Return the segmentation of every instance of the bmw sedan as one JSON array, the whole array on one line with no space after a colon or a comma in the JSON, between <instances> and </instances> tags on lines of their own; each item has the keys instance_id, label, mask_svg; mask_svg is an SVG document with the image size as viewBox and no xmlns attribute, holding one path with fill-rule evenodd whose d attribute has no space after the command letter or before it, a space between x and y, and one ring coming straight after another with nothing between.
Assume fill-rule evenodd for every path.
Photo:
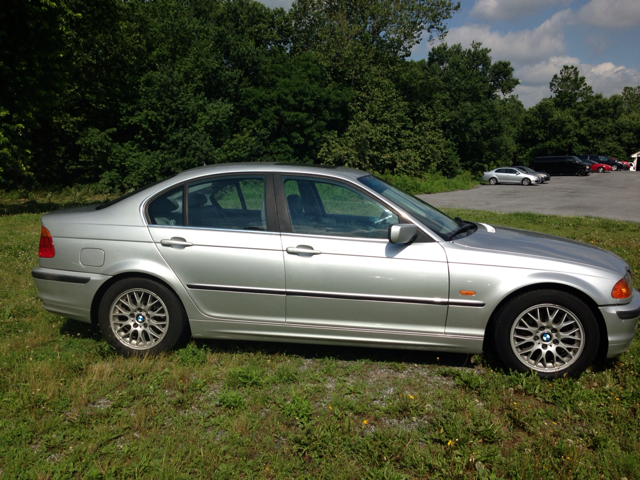
<instances>
[{"instance_id":1,"label":"bmw sedan","mask_svg":"<svg viewBox=\"0 0 640 480\"><path fill-rule=\"evenodd\" d=\"M527 186L533 184L540 184L542 181L538 173L530 174L514 167L507 167L503 168L501 167L487 172L483 172L482 180L487 182L491 185L502 184L521 184Z\"/></svg>"},{"instance_id":2,"label":"bmw sedan","mask_svg":"<svg viewBox=\"0 0 640 480\"><path fill-rule=\"evenodd\" d=\"M640 316L640 294L634 289L630 268L624 260L605 250L559 237L450 218L433 207L367 173L353 169L262 163L207 166L193 169L105 204L53 212L43 216L38 267L31 272L46 310L66 317L98 325L105 340L125 356L172 350L192 338L255 340L414 349L478 354L490 342L508 368L547 377L579 375L599 355L613 358L630 348Z\"/></svg>"}]
</instances>

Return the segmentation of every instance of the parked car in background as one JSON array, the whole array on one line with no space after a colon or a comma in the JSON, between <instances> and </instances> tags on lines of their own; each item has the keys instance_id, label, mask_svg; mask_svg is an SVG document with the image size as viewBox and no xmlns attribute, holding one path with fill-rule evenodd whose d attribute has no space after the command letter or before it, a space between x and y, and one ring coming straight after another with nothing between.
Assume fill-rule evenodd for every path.
<instances>
[{"instance_id":1,"label":"parked car in background","mask_svg":"<svg viewBox=\"0 0 640 480\"><path fill-rule=\"evenodd\" d=\"M534 175L538 175L540 178L542 183L550 181L550 175L547 173L541 172L537 172L532 169L528 167L522 166L513 166L513 168L515 168L525 173L531 174Z\"/></svg>"},{"instance_id":2,"label":"parked car in background","mask_svg":"<svg viewBox=\"0 0 640 480\"><path fill-rule=\"evenodd\" d=\"M538 174L530 174L520 170L515 167L501 167L487 172L483 172L482 180L487 182L491 185L502 184L521 184L527 186L533 184L539 184L543 182Z\"/></svg>"},{"instance_id":3,"label":"parked car in background","mask_svg":"<svg viewBox=\"0 0 640 480\"><path fill-rule=\"evenodd\" d=\"M612 157L609 157L611 160L622 163L625 167L625 170L629 170L630 169L632 164L629 162L622 160L618 160Z\"/></svg>"},{"instance_id":4,"label":"parked car in background","mask_svg":"<svg viewBox=\"0 0 640 480\"><path fill-rule=\"evenodd\" d=\"M606 156L594 154L590 154L588 155L578 155L577 157L583 160L591 160L595 161L599 163L606 164L611 166L612 171L616 171L628 169L623 163Z\"/></svg>"},{"instance_id":5,"label":"parked car in background","mask_svg":"<svg viewBox=\"0 0 640 480\"><path fill-rule=\"evenodd\" d=\"M612 165L597 162L594 160L583 160L583 161L591 164L591 171L593 172L604 173L602 172L612 171Z\"/></svg>"},{"instance_id":6,"label":"parked car in background","mask_svg":"<svg viewBox=\"0 0 640 480\"><path fill-rule=\"evenodd\" d=\"M193 338L312 343L442 351L477 354L492 344L507 368L550 378L580 375L601 352L610 359L628 350L635 336L640 310L640 293L634 289L630 266L621 258L606 250L565 238L450 218L430 205L362 171L340 167L331 168L275 163L209 165L190 170L105 204L52 212L43 216L39 249L39 265L31 272L45 309L68 318L98 325L107 342L123 355L142 355L169 350Z\"/></svg>"},{"instance_id":7,"label":"parked car in background","mask_svg":"<svg viewBox=\"0 0 640 480\"><path fill-rule=\"evenodd\" d=\"M557 156L547 156L535 158L532 165L533 170L550 174L551 175L573 175L582 176L589 175L591 168L589 164L575 156L569 155L561 155Z\"/></svg>"}]
</instances>

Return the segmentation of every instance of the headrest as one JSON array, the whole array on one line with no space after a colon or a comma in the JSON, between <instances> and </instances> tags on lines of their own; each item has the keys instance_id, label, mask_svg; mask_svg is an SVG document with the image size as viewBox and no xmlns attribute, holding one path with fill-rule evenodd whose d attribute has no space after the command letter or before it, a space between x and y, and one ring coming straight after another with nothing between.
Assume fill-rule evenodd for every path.
<instances>
[{"instance_id":1,"label":"headrest","mask_svg":"<svg viewBox=\"0 0 640 480\"><path fill-rule=\"evenodd\" d=\"M197 192L193 192L188 195L189 208L194 208L200 207L206 204L207 203L207 199L205 195L201 193Z\"/></svg>"},{"instance_id":2,"label":"headrest","mask_svg":"<svg viewBox=\"0 0 640 480\"><path fill-rule=\"evenodd\" d=\"M287 197L288 208L291 214L298 214L303 213L303 206L302 201L300 196L296 194L292 194Z\"/></svg>"}]
</instances>

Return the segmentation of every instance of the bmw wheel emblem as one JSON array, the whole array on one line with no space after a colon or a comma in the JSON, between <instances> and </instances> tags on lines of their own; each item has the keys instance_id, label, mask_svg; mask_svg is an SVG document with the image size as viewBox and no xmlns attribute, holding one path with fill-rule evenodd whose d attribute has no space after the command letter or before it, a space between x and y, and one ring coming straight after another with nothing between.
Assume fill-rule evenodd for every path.
<instances>
[{"instance_id":1,"label":"bmw wheel emblem","mask_svg":"<svg viewBox=\"0 0 640 480\"><path fill-rule=\"evenodd\" d=\"M551 339L551 335L549 333L545 332L542 336L542 340L545 342L549 342Z\"/></svg>"},{"instance_id":2,"label":"bmw wheel emblem","mask_svg":"<svg viewBox=\"0 0 640 480\"><path fill-rule=\"evenodd\" d=\"M139 313L136 317L136 321L139 323L144 323L145 319L144 315L140 314Z\"/></svg>"}]
</instances>

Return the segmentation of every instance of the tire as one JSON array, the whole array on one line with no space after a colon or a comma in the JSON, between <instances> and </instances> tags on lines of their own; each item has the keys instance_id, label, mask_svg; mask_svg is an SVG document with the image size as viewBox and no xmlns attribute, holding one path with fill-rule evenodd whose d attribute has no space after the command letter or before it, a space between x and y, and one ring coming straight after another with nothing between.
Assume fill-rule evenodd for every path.
<instances>
[{"instance_id":1,"label":"tire","mask_svg":"<svg viewBox=\"0 0 640 480\"><path fill-rule=\"evenodd\" d=\"M586 172L586 171L581 169L580 171L579 169L576 173L577 176L585 176Z\"/></svg>"},{"instance_id":2,"label":"tire","mask_svg":"<svg viewBox=\"0 0 640 480\"><path fill-rule=\"evenodd\" d=\"M155 281L144 278L129 278L117 282L108 289L101 300L98 313L100 331L107 342L120 353L126 356L153 354L170 350L187 342L190 337L190 330L187 316L179 299L169 288Z\"/></svg>"},{"instance_id":3,"label":"tire","mask_svg":"<svg viewBox=\"0 0 640 480\"><path fill-rule=\"evenodd\" d=\"M489 179L489 184L492 185L496 185L498 182L497 178L493 177Z\"/></svg>"},{"instance_id":4,"label":"tire","mask_svg":"<svg viewBox=\"0 0 640 480\"><path fill-rule=\"evenodd\" d=\"M616 165L612 165L612 171L616 171L618 170L618 166Z\"/></svg>"},{"instance_id":5,"label":"tire","mask_svg":"<svg viewBox=\"0 0 640 480\"><path fill-rule=\"evenodd\" d=\"M603 168L605 167L600 167L596 170L600 173L603 173L605 169Z\"/></svg>"},{"instance_id":6,"label":"tire","mask_svg":"<svg viewBox=\"0 0 640 480\"><path fill-rule=\"evenodd\" d=\"M527 292L513 298L500 308L495 317L494 342L498 355L507 367L518 372L527 372L532 371L542 378L555 378L564 376L577 377L594 361L599 347L600 333L596 318L591 310L584 302L574 295L556 290L546 289Z\"/></svg>"},{"instance_id":7,"label":"tire","mask_svg":"<svg viewBox=\"0 0 640 480\"><path fill-rule=\"evenodd\" d=\"M523 184L521 185L527 186L531 185L531 180L527 178L524 178L521 183Z\"/></svg>"}]
</instances>

